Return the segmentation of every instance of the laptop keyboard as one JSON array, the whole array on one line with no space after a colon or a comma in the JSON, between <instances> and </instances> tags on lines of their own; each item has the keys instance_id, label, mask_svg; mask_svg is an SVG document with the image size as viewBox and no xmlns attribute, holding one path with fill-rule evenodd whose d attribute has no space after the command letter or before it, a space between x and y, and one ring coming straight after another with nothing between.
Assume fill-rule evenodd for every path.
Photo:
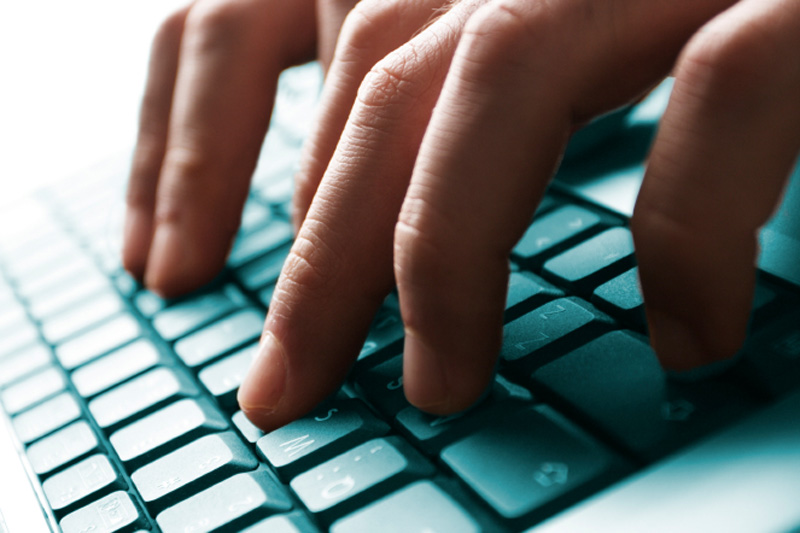
<instances>
[{"instance_id":1,"label":"laptop keyboard","mask_svg":"<svg viewBox=\"0 0 800 533\"><path fill-rule=\"evenodd\" d=\"M297 111L309 96L290 87L282 91L286 111L278 111L226 271L205 289L176 301L164 301L136 284L119 266L120 172L104 168L49 190L19 208L34 222L0 244L0 397L32 474L39 480L53 520L65 533L145 530L169 532L223 531L518 531L528 528L621 479L774 402L796 387L800 371L797 292L762 276L755 299L751 335L737 363L699 382L665 375L648 345L631 238L624 219L553 188L512 255L503 344L497 377L486 397L467 413L439 418L423 413L406 403L401 386L403 331L395 295L388 296L342 389L304 418L265 435L250 423L236 405L236 391L248 369L292 234L287 212L292 169L303 134Z\"/></svg>"}]
</instances>

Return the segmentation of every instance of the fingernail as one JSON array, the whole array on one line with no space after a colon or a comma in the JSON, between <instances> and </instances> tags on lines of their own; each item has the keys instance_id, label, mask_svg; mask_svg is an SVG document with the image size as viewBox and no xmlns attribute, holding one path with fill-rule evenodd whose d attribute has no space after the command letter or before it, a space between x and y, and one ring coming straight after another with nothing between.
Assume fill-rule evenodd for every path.
<instances>
[{"instance_id":1,"label":"fingernail","mask_svg":"<svg viewBox=\"0 0 800 533\"><path fill-rule=\"evenodd\" d=\"M668 314L658 311L650 311L648 315L651 341L662 365L666 370L677 371L685 371L695 368L704 364L709 360L702 342L687 323Z\"/></svg>"},{"instance_id":2,"label":"fingernail","mask_svg":"<svg viewBox=\"0 0 800 533\"><path fill-rule=\"evenodd\" d=\"M416 333L407 329L405 333L404 350L404 385L405 393L409 401L421 410L435 412L447 410L450 403L450 393L446 373L441 356L429 347Z\"/></svg>"},{"instance_id":3,"label":"fingernail","mask_svg":"<svg viewBox=\"0 0 800 533\"><path fill-rule=\"evenodd\" d=\"M267 332L262 340L256 356L238 392L238 399L240 406L244 411L264 415L270 414L276 410L284 394L287 377L286 356L281 345L271 333Z\"/></svg>"}]
</instances>

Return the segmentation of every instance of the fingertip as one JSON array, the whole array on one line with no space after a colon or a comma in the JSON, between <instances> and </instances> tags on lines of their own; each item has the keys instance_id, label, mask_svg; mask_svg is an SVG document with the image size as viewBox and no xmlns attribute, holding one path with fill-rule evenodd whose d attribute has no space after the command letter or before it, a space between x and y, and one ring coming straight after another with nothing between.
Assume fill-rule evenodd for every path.
<instances>
[{"instance_id":1,"label":"fingertip","mask_svg":"<svg viewBox=\"0 0 800 533\"><path fill-rule=\"evenodd\" d=\"M144 277L145 285L152 291L164 298L173 298L192 291L210 282L221 268L222 264L218 265L209 260L208 256L201 253L197 247L207 244L192 238L173 223L164 223L157 226L153 237Z\"/></svg>"},{"instance_id":2,"label":"fingertip","mask_svg":"<svg viewBox=\"0 0 800 533\"><path fill-rule=\"evenodd\" d=\"M649 332L652 346L665 370L673 372L687 372L731 358L736 352L743 340L733 329L718 335L714 332L701 326L694 326L685 320L657 310L648 310ZM708 334L701 335L701 331Z\"/></svg>"},{"instance_id":3,"label":"fingertip","mask_svg":"<svg viewBox=\"0 0 800 533\"><path fill-rule=\"evenodd\" d=\"M128 207L125 218L123 233L122 265L137 281L142 281L145 274L148 252L150 247L152 232L152 224L150 216L135 207Z\"/></svg>"}]
</instances>

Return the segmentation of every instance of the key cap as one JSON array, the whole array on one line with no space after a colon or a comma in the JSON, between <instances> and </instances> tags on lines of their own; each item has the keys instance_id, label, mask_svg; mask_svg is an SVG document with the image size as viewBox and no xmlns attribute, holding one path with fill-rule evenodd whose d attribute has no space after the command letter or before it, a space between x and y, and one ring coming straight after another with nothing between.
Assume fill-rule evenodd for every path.
<instances>
[{"instance_id":1,"label":"key cap","mask_svg":"<svg viewBox=\"0 0 800 533\"><path fill-rule=\"evenodd\" d=\"M25 379L5 389L0 397L6 412L10 415L17 414L65 389L66 381L61 370L54 367L50 367Z\"/></svg>"},{"instance_id":2,"label":"key cap","mask_svg":"<svg viewBox=\"0 0 800 533\"><path fill-rule=\"evenodd\" d=\"M234 286L228 286L219 291L197 296L174 305L155 314L153 318L153 326L162 338L168 341L172 341L182 337L191 332L204 326L242 306L245 302L244 298Z\"/></svg>"},{"instance_id":3,"label":"key cap","mask_svg":"<svg viewBox=\"0 0 800 533\"><path fill-rule=\"evenodd\" d=\"M294 513L278 515L267 518L243 530L242 533L317 533L319 530L314 526L306 515L300 512L294 512Z\"/></svg>"},{"instance_id":4,"label":"key cap","mask_svg":"<svg viewBox=\"0 0 800 533\"><path fill-rule=\"evenodd\" d=\"M179 357L190 367L195 368L205 364L245 344L258 339L262 331L265 317L263 313L254 309L245 309L227 317L209 326L178 341L175 345L175 350Z\"/></svg>"},{"instance_id":5,"label":"key cap","mask_svg":"<svg viewBox=\"0 0 800 533\"><path fill-rule=\"evenodd\" d=\"M121 429L111 435L110 441L119 458L125 463L127 469L135 468L206 434L227 429L228 425L219 412L205 399L192 400L184 398Z\"/></svg>"},{"instance_id":6,"label":"key cap","mask_svg":"<svg viewBox=\"0 0 800 533\"><path fill-rule=\"evenodd\" d=\"M56 348L55 352L58 359L65 368L69 370L76 368L132 341L141 335L141 328L135 319L126 315L121 315L68 341Z\"/></svg>"},{"instance_id":7,"label":"key cap","mask_svg":"<svg viewBox=\"0 0 800 533\"><path fill-rule=\"evenodd\" d=\"M369 439L386 434L389 429L388 425L374 417L357 399L347 399L329 403L313 411L307 416L269 433L258 440L258 453L270 463L284 482L288 482L298 474L353 447Z\"/></svg>"},{"instance_id":8,"label":"key cap","mask_svg":"<svg viewBox=\"0 0 800 533\"><path fill-rule=\"evenodd\" d=\"M117 491L94 502L64 517L59 524L62 529L63 533L112 533L127 530L144 525L144 520L130 496L125 492Z\"/></svg>"},{"instance_id":9,"label":"key cap","mask_svg":"<svg viewBox=\"0 0 800 533\"><path fill-rule=\"evenodd\" d=\"M26 445L46 435L79 418L81 411L77 403L70 393L64 392L20 414L13 418L13 425L20 441Z\"/></svg>"},{"instance_id":10,"label":"key cap","mask_svg":"<svg viewBox=\"0 0 800 533\"><path fill-rule=\"evenodd\" d=\"M512 272L510 275L504 317L506 323L550 301L564 296L563 292L539 277L530 273Z\"/></svg>"},{"instance_id":11,"label":"key cap","mask_svg":"<svg viewBox=\"0 0 800 533\"><path fill-rule=\"evenodd\" d=\"M198 376L201 382L216 399L223 408L232 410L237 408L236 394L257 351L258 344L253 344L201 370Z\"/></svg>"},{"instance_id":12,"label":"key cap","mask_svg":"<svg viewBox=\"0 0 800 533\"><path fill-rule=\"evenodd\" d=\"M119 384L128 379L154 367L162 361L162 357L154 345L148 340L142 339L134 342L109 354L87 364L73 372L72 381L78 392L83 398L88 398L105 391Z\"/></svg>"},{"instance_id":13,"label":"key cap","mask_svg":"<svg viewBox=\"0 0 800 533\"><path fill-rule=\"evenodd\" d=\"M0 360L4 359L16 352L28 348L39 340L38 331L30 322L22 322L17 327L12 330L0 335Z\"/></svg>"},{"instance_id":14,"label":"key cap","mask_svg":"<svg viewBox=\"0 0 800 533\"><path fill-rule=\"evenodd\" d=\"M583 294L589 294L600 284L624 272L634 266L634 251L633 240L629 230L625 228L611 228L547 261L544 266L544 274L560 283L573 288Z\"/></svg>"},{"instance_id":15,"label":"key cap","mask_svg":"<svg viewBox=\"0 0 800 533\"><path fill-rule=\"evenodd\" d=\"M721 381L707 380L695 383L679 383L668 380L650 346L627 332L616 331L607 334L540 368L533 376L534 382L553 404L564 412L596 427L640 458L654 460L755 410L756 404L745 392Z\"/></svg>"},{"instance_id":16,"label":"key cap","mask_svg":"<svg viewBox=\"0 0 800 533\"><path fill-rule=\"evenodd\" d=\"M429 481L418 481L392 494L387 497L335 522L331 528L331 533L343 533L357 531L380 531L384 533L401 533L411 531L429 531L439 533L479 533L481 529L477 522L468 514L466 510L436 485Z\"/></svg>"},{"instance_id":17,"label":"key cap","mask_svg":"<svg viewBox=\"0 0 800 533\"><path fill-rule=\"evenodd\" d=\"M97 454L87 458L44 481L42 488L52 508L59 513L64 512L87 503L89 498L97 495L101 492L108 492L115 489L125 489L125 484L105 455Z\"/></svg>"},{"instance_id":18,"label":"key cap","mask_svg":"<svg viewBox=\"0 0 800 533\"><path fill-rule=\"evenodd\" d=\"M239 231L242 235L250 233L265 226L271 218L269 209L253 200L252 197L246 201L242 214Z\"/></svg>"},{"instance_id":19,"label":"key cap","mask_svg":"<svg viewBox=\"0 0 800 533\"><path fill-rule=\"evenodd\" d=\"M293 234L292 226L287 222L277 220L261 229L251 234L237 240L228 259L228 266L235 269L239 267L261 255L271 251L291 241Z\"/></svg>"},{"instance_id":20,"label":"key cap","mask_svg":"<svg viewBox=\"0 0 800 533\"><path fill-rule=\"evenodd\" d=\"M402 356L397 356L373 368L358 373L355 381L357 389L362 391L367 400L383 414L392 418L401 410L410 405L405 398L402 380Z\"/></svg>"},{"instance_id":21,"label":"key cap","mask_svg":"<svg viewBox=\"0 0 800 533\"><path fill-rule=\"evenodd\" d=\"M638 268L633 268L603 284L594 291L592 301L597 307L637 329L644 329L646 322L643 299L638 282Z\"/></svg>"},{"instance_id":22,"label":"key cap","mask_svg":"<svg viewBox=\"0 0 800 533\"><path fill-rule=\"evenodd\" d=\"M66 465L83 456L98 450L99 443L96 436L86 421L80 420L36 442L27 448L28 459L35 473L42 475L47 474Z\"/></svg>"},{"instance_id":23,"label":"key cap","mask_svg":"<svg viewBox=\"0 0 800 533\"><path fill-rule=\"evenodd\" d=\"M445 464L502 517L520 521L516 523L534 521L555 512L606 484L619 473L618 460L605 450L545 408L526 408L513 414L444 449L441 456Z\"/></svg>"},{"instance_id":24,"label":"key cap","mask_svg":"<svg viewBox=\"0 0 800 533\"><path fill-rule=\"evenodd\" d=\"M235 274L238 279L246 289L254 291L262 288L266 286L273 286L276 284L283 265L288 255L291 248L291 244L286 244L275 249L267 253L261 257L238 269Z\"/></svg>"},{"instance_id":25,"label":"key cap","mask_svg":"<svg viewBox=\"0 0 800 533\"><path fill-rule=\"evenodd\" d=\"M107 430L112 430L128 421L133 417L151 412L172 401L183 397L197 395L197 390L193 383L182 373L167 368L159 367L97 397L89 403L89 409L100 427Z\"/></svg>"},{"instance_id":26,"label":"key cap","mask_svg":"<svg viewBox=\"0 0 800 533\"><path fill-rule=\"evenodd\" d=\"M92 296L104 291L113 291L113 287L103 275L97 273L87 277L81 277L68 284L63 285L56 290L39 296L35 299L30 300L28 310L33 317L39 320L43 320L61 311L66 310Z\"/></svg>"},{"instance_id":27,"label":"key cap","mask_svg":"<svg viewBox=\"0 0 800 533\"><path fill-rule=\"evenodd\" d=\"M478 404L465 411L445 416L437 416L423 412L412 406L407 407L398 413L396 420L404 432L408 435L411 442L417 444L427 453L435 455L445 446L481 428L487 423L525 406L527 404L509 398L507 391L500 386L495 384L491 393Z\"/></svg>"},{"instance_id":28,"label":"key cap","mask_svg":"<svg viewBox=\"0 0 800 533\"><path fill-rule=\"evenodd\" d=\"M133 300L134 304L143 316L147 318L151 318L159 312L167 307L168 302L149 290L144 290L137 293Z\"/></svg>"},{"instance_id":29,"label":"key cap","mask_svg":"<svg viewBox=\"0 0 800 533\"><path fill-rule=\"evenodd\" d=\"M265 433L259 428L250 422L242 411L237 411L232 418L232 422L243 438L252 444L255 444Z\"/></svg>"},{"instance_id":30,"label":"key cap","mask_svg":"<svg viewBox=\"0 0 800 533\"><path fill-rule=\"evenodd\" d=\"M58 344L66 339L103 321L124 310L124 306L120 298L111 291L104 291L74 307L53 315L42 323L42 334L50 344Z\"/></svg>"},{"instance_id":31,"label":"key cap","mask_svg":"<svg viewBox=\"0 0 800 533\"><path fill-rule=\"evenodd\" d=\"M532 266L541 262L544 258L567 248L582 236L599 228L601 220L597 214L577 206L570 205L558 209L535 220L512 251L512 257L523 265Z\"/></svg>"},{"instance_id":32,"label":"key cap","mask_svg":"<svg viewBox=\"0 0 800 533\"><path fill-rule=\"evenodd\" d=\"M265 516L290 510L293 505L282 488L263 468L254 472L237 474L171 507L158 515L157 522L164 533L183 533L187 531L216 531L224 528L227 531L238 531L243 527Z\"/></svg>"},{"instance_id":33,"label":"key cap","mask_svg":"<svg viewBox=\"0 0 800 533\"><path fill-rule=\"evenodd\" d=\"M603 332L610 324L609 319L586 302L577 298L572 297L555 300L505 325L501 355L504 362L518 368L530 369L543 364L570 349L584 343Z\"/></svg>"},{"instance_id":34,"label":"key cap","mask_svg":"<svg viewBox=\"0 0 800 533\"><path fill-rule=\"evenodd\" d=\"M15 297L9 292L8 296L0 299L0 333L6 333L11 330L18 328L21 323L30 322L23 306L17 302Z\"/></svg>"},{"instance_id":35,"label":"key cap","mask_svg":"<svg viewBox=\"0 0 800 533\"><path fill-rule=\"evenodd\" d=\"M23 349L0 358L0 389L23 377L43 368L51 363L52 359L50 350L42 342L36 342Z\"/></svg>"},{"instance_id":36,"label":"key cap","mask_svg":"<svg viewBox=\"0 0 800 533\"><path fill-rule=\"evenodd\" d=\"M371 359L370 364L374 364L384 360L386 356L390 356L402 352L402 348L404 336L404 329L402 319L399 312L399 304L396 303L396 299L392 298L392 302L386 303L380 308L373 321L364 344L358 356L358 360Z\"/></svg>"},{"instance_id":37,"label":"key cap","mask_svg":"<svg viewBox=\"0 0 800 533\"><path fill-rule=\"evenodd\" d=\"M96 273L96 269L90 259L78 250L74 250L64 255L57 261L49 264L43 269L25 273L17 279L17 293L26 300L33 298L38 294L48 292L81 277Z\"/></svg>"},{"instance_id":38,"label":"key cap","mask_svg":"<svg viewBox=\"0 0 800 533\"><path fill-rule=\"evenodd\" d=\"M255 469L258 464L255 458L235 434L229 432L205 436L172 452L137 470L131 475L131 479L148 507L154 510L160 510L182 499L195 492L221 480L234 473Z\"/></svg>"},{"instance_id":39,"label":"key cap","mask_svg":"<svg viewBox=\"0 0 800 533\"><path fill-rule=\"evenodd\" d=\"M637 475L623 481L600 494L534 529L530 533L567 533L588 531L602 533L638 532L739 531L792 531L800 521L800 508L797 504L800 485L800 427L797 423L797 414L800 410L800 393L794 393L780 402L767 408L728 430L670 457Z\"/></svg>"},{"instance_id":40,"label":"key cap","mask_svg":"<svg viewBox=\"0 0 800 533\"><path fill-rule=\"evenodd\" d=\"M758 330L748 338L736 364L735 372L750 385L760 392L770 397L778 398L796 389L800 384L800 332L797 327L800 322L800 314L795 307Z\"/></svg>"},{"instance_id":41,"label":"key cap","mask_svg":"<svg viewBox=\"0 0 800 533\"><path fill-rule=\"evenodd\" d=\"M350 512L393 491L412 481L432 475L434 470L430 463L407 443L396 436L371 440L308 471L292 480L291 487L310 511L326 522Z\"/></svg>"}]
</instances>

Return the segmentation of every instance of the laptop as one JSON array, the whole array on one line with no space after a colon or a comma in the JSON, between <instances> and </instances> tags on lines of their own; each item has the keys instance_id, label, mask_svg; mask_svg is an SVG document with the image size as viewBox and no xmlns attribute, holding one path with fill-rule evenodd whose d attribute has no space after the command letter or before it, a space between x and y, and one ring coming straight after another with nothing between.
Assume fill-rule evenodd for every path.
<instances>
[{"instance_id":1,"label":"laptop","mask_svg":"<svg viewBox=\"0 0 800 533\"><path fill-rule=\"evenodd\" d=\"M576 136L554 183L510 259L512 265L503 345L496 379L485 399L465 414L431 417L406 404L402 391L401 360L403 336L396 295L387 298L342 389L306 417L266 435L250 424L236 406L235 394L251 359L281 266L292 242L287 208L293 172L322 79L314 64L288 70L281 79L278 103L227 268L211 285L175 301L164 301L137 284L120 267L121 208L128 161L119 157L44 190L8 210L0 244L0 532L203 531L634 532L669 531L800 532L800 220L800 170L795 172L782 208L761 234L759 277L748 342L734 361L703 376L665 376L648 345L627 222L643 172L643 160L670 89L666 83L638 106L605 117Z\"/></svg>"}]
</instances>

